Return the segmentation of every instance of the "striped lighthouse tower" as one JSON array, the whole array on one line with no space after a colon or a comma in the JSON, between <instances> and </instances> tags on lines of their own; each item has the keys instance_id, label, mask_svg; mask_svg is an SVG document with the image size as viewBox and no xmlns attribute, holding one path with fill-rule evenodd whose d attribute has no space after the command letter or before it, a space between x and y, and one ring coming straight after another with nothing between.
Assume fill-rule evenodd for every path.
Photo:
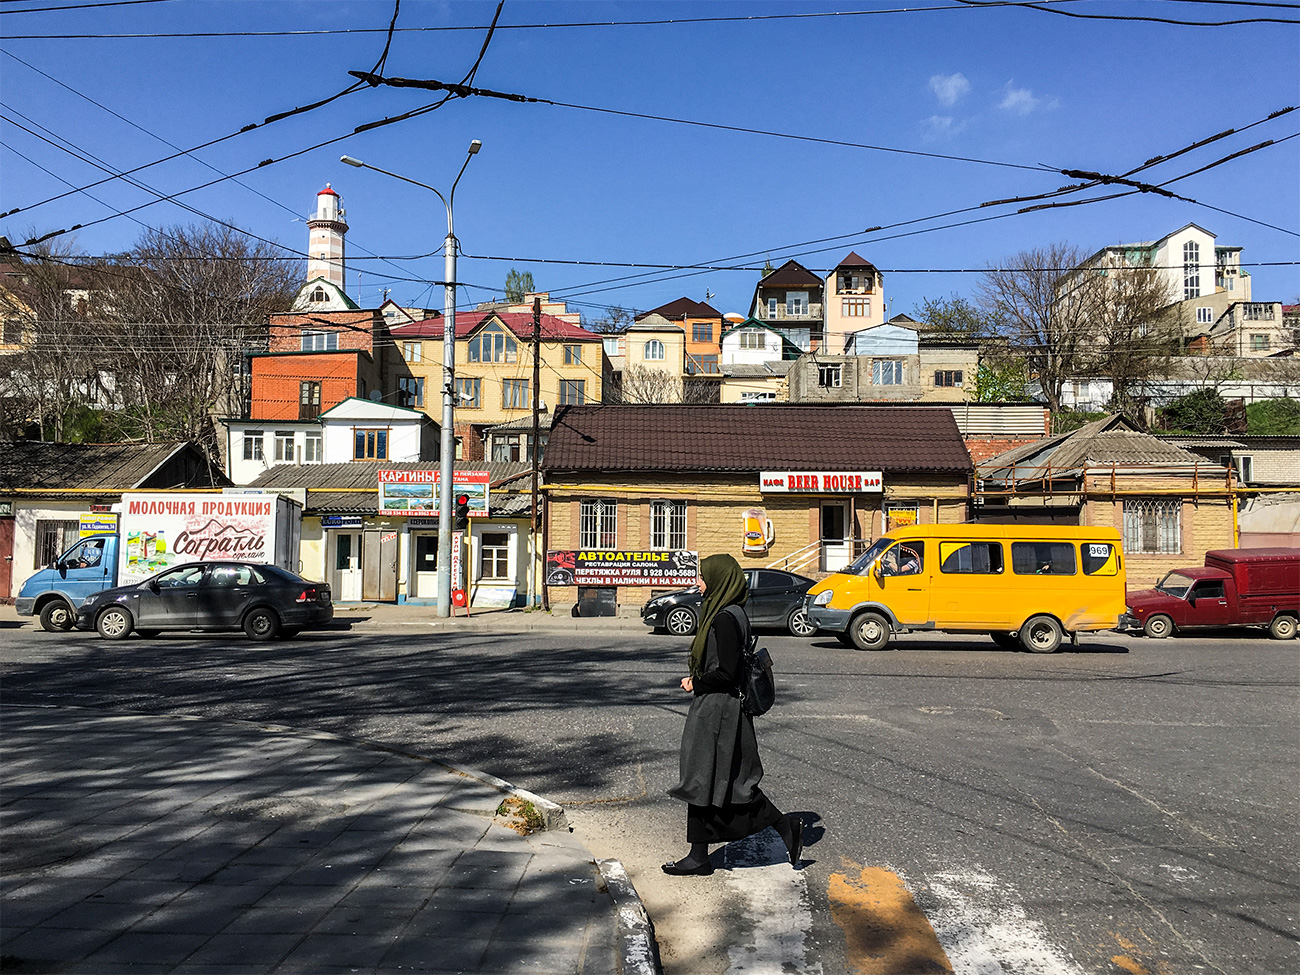
<instances>
[{"instance_id":1,"label":"striped lighthouse tower","mask_svg":"<svg viewBox=\"0 0 1300 975\"><path fill-rule=\"evenodd\" d=\"M340 207L341 197L328 183L317 195L317 207L315 215L307 221L309 232L309 243L307 273L308 282L322 277L338 287L341 292L345 289L345 237L348 227L345 219L346 211Z\"/></svg>"}]
</instances>

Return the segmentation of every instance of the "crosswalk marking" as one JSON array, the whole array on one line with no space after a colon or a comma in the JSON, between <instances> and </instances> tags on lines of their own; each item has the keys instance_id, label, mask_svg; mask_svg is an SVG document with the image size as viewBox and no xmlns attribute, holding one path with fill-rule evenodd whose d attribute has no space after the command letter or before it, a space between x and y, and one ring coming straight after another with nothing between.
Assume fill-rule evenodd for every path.
<instances>
[{"instance_id":1,"label":"crosswalk marking","mask_svg":"<svg viewBox=\"0 0 1300 975\"><path fill-rule=\"evenodd\" d=\"M1028 915L1017 892L1003 881L977 868L928 875L918 897L950 959L955 975L1084 975L1084 970L1062 949L1051 943L1042 924Z\"/></svg>"},{"instance_id":2,"label":"crosswalk marking","mask_svg":"<svg viewBox=\"0 0 1300 975\"><path fill-rule=\"evenodd\" d=\"M739 902L752 930L750 944L736 945L729 949L729 972L757 975L779 975L796 971L802 975L822 975L821 965L807 958L807 938L813 924L805 872L791 869L785 846L774 830L769 829L725 847L723 876Z\"/></svg>"}]
</instances>

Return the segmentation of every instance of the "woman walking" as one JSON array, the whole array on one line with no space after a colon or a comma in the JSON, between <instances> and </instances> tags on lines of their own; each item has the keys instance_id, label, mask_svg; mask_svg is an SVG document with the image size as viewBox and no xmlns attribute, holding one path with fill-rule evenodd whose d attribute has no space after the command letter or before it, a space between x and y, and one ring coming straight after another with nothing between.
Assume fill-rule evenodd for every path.
<instances>
[{"instance_id":1,"label":"woman walking","mask_svg":"<svg viewBox=\"0 0 1300 975\"><path fill-rule=\"evenodd\" d=\"M751 717L742 710L738 692L742 663L741 651L748 643L751 628L742 608L748 594L744 573L733 556L716 554L701 561L699 585L704 597L695 637L691 643L689 676L681 679L682 689L694 695L686 720L680 750L680 781L667 794L688 803L687 837L691 850L685 858L662 865L663 872L676 876L711 874L713 869L708 857L709 844L736 841L773 825L784 841L792 865L798 864L802 848L802 821L794 816L782 814L758 787L763 774Z\"/></svg>"}]
</instances>

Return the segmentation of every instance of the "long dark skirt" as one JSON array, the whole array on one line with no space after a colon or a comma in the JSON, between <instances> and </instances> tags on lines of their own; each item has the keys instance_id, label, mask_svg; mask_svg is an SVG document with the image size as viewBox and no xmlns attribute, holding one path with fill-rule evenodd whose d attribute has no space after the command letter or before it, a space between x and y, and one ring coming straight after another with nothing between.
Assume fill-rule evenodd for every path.
<instances>
[{"instance_id":1,"label":"long dark skirt","mask_svg":"<svg viewBox=\"0 0 1300 975\"><path fill-rule=\"evenodd\" d=\"M687 830L687 841L691 843L721 843L739 840L758 832L769 826L775 826L783 817L783 813L756 787L757 797L750 802L720 806L700 806L688 803Z\"/></svg>"}]
</instances>

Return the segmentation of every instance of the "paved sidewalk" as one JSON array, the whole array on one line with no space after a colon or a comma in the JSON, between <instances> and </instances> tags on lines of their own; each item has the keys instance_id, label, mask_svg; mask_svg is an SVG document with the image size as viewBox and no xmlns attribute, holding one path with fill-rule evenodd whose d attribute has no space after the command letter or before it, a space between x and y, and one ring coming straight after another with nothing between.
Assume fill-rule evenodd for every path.
<instances>
[{"instance_id":1,"label":"paved sidewalk","mask_svg":"<svg viewBox=\"0 0 1300 975\"><path fill-rule=\"evenodd\" d=\"M656 971L652 934L636 894L617 861L595 861L565 825L561 808L489 776L368 743L247 723L54 708L4 707L0 713L0 967L7 973L322 973L364 972L603 973ZM498 812L505 799L516 815L545 820L552 828L521 836Z\"/></svg>"}]
</instances>

